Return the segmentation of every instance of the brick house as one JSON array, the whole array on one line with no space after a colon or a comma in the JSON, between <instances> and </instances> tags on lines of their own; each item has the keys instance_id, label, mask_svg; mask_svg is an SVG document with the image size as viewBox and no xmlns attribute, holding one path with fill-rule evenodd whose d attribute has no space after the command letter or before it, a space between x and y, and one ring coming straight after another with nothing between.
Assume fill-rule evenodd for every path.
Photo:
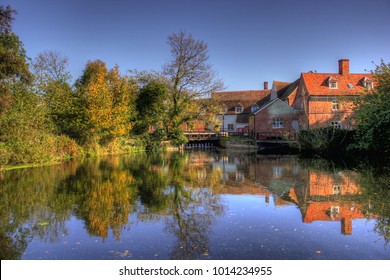
<instances>
[{"instance_id":1,"label":"brick house","mask_svg":"<svg viewBox=\"0 0 390 280\"><path fill-rule=\"evenodd\" d=\"M350 129L354 128L353 103L356 98L363 93L370 91L375 85L371 74L367 73L350 74L349 59L341 59L339 62L339 73L320 73L310 72L301 74L297 93L293 102L292 107L300 111L300 127L307 128L333 126L339 128Z\"/></svg>"},{"instance_id":2,"label":"brick house","mask_svg":"<svg viewBox=\"0 0 390 280\"><path fill-rule=\"evenodd\" d=\"M219 99L222 105L222 110L221 115L218 116L221 122L221 131L233 133L245 133L248 131L249 119L250 114L254 112L259 109L259 102L266 97L270 95L271 91L268 87L268 83L266 81L264 84L264 90L253 90L233 91L217 92L213 93L213 98Z\"/></svg>"},{"instance_id":3,"label":"brick house","mask_svg":"<svg viewBox=\"0 0 390 280\"><path fill-rule=\"evenodd\" d=\"M252 138L261 139L288 138L294 135L299 129L299 118L298 111L289 105L297 93L299 81L292 82L294 83L274 81L272 91L270 95L265 97L259 103L259 109L252 113L249 118L249 133Z\"/></svg>"}]
</instances>

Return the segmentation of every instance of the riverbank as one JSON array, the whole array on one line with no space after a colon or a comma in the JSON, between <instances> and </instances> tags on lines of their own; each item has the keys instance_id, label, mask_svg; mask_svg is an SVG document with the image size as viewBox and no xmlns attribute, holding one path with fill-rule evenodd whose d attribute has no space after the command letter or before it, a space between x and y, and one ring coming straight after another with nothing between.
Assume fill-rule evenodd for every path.
<instances>
[{"instance_id":1,"label":"riverbank","mask_svg":"<svg viewBox=\"0 0 390 280\"><path fill-rule=\"evenodd\" d=\"M96 143L90 143L83 145L76 144L76 141L65 136L60 136L53 142L51 146L43 147L41 142L40 144L35 146L25 146L22 151L17 149L0 149L0 171L25 168L39 167L59 164L71 159L78 159L111 155L117 155L133 153L145 152L145 147L137 141L133 139L116 139L103 146Z\"/></svg>"}]
</instances>

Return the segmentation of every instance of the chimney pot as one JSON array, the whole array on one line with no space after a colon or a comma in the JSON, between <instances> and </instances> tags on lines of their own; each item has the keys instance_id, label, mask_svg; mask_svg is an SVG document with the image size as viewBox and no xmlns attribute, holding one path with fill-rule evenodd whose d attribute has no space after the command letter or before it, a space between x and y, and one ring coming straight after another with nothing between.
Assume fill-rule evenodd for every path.
<instances>
[{"instance_id":1,"label":"chimney pot","mask_svg":"<svg viewBox=\"0 0 390 280\"><path fill-rule=\"evenodd\" d=\"M349 64L349 59L340 59L339 62L339 74L342 75L348 75L350 73Z\"/></svg>"},{"instance_id":2,"label":"chimney pot","mask_svg":"<svg viewBox=\"0 0 390 280\"><path fill-rule=\"evenodd\" d=\"M268 90L268 82L264 82L264 90Z\"/></svg>"}]
</instances>

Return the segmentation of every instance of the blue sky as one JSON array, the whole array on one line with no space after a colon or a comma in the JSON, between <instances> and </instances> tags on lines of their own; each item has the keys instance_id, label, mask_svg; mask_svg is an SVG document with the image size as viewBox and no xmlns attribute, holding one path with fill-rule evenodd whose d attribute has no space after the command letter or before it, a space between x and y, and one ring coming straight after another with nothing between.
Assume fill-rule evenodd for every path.
<instances>
[{"instance_id":1,"label":"blue sky","mask_svg":"<svg viewBox=\"0 0 390 280\"><path fill-rule=\"evenodd\" d=\"M315 70L319 72L338 72L338 59L345 58L350 59L351 72L361 72L375 68L372 62L379 63L381 59L390 64L390 1L386 0L355 1L331 0L324 1L304 0L194 0L141 0L137 1L129 0L90 1L76 0L59 1L49 0L0 0L1 5L10 5L18 11L13 27L15 32L23 42L29 57L33 58L45 50L57 50L69 57L69 68L74 79L80 76L88 60L102 59L110 67L118 64L123 74L129 69L148 70L161 70L162 65L170 61L170 52L167 42L167 36L174 32L184 31L207 43L209 48L210 62L223 80L227 90L262 89L264 81L293 81L299 77L300 73Z\"/></svg>"}]
</instances>

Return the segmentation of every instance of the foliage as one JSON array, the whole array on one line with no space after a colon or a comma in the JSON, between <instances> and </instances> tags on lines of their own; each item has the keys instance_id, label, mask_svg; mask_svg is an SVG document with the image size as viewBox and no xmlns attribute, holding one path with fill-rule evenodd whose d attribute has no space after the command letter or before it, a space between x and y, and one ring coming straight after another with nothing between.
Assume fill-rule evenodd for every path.
<instances>
[{"instance_id":1,"label":"foliage","mask_svg":"<svg viewBox=\"0 0 390 280\"><path fill-rule=\"evenodd\" d=\"M67 83L60 81L50 81L45 87L45 93L42 97L44 101L49 115L55 126L55 132L58 134L64 134L82 143L85 136L85 132L87 128L86 113L85 106L86 108L86 101L84 97L75 93Z\"/></svg>"},{"instance_id":2,"label":"foliage","mask_svg":"<svg viewBox=\"0 0 390 280\"><path fill-rule=\"evenodd\" d=\"M0 9L0 70L0 82L4 83L3 82L15 79L21 79L25 81L31 81L32 76L28 69L27 58L23 45L18 36L15 35L12 31L12 23L14 19L13 14L17 13L9 5L5 9L1 4ZM0 95L4 89L1 86L0 91Z\"/></svg>"},{"instance_id":3,"label":"foliage","mask_svg":"<svg viewBox=\"0 0 390 280\"><path fill-rule=\"evenodd\" d=\"M332 127L327 127L323 128L316 128L305 130L301 130L298 134L298 140L296 145L298 149L300 149L303 154L306 153L310 155L318 155L328 157L345 155L347 147L352 141L354 131L339 129Z\"/></svg>"},{"instance_id":4,"label":"foliage","mask_svg":"<svg viewBox=\"0 0 390 280\"><path fill-rule=\"evenodd\" d=\"M381 236L383 236L387 244L390 242L390 179L388 169L386 171L388 172L378 172L370 167L366 167L361 170L359 181L359 185L361 186L361 191L364 196L364 201L362 207L366 214L367 218L376 217L374 231L378 233ZM372 203L373 200L377 203Z\"/></svg>"},{"instance_id":5,"label":"foliage","mask_svg":"<svg viewBox=\"0 0 390 280\"><path fill-rule=\"evenodd\" d=\"M152 126L155 129L163 128L163 125L166 120L166 109L164 105L166 105L167 93L167 89L166 85L156 80L153 80L141 88L138 96L136 100L137 116L137 120L135 130L135 134L146 134Z\"/></svg>"},{"instance_id":6,"label":"foliage","mask_svg":"<svg viewBox=\"0 0 390 280\"><path fill-rule=\"evenodd\" d=\"M357 126L356 136L355 139L356 143L355 147L363 151L385 158L390 158L390 132L389 128L390 124L390 64L386 64L382 61L377 67L373 75L376 83L372 93L364 95L362 97L357 103L357 107L355 111Z\"/></svg>"},{"instance_id":7,"label":"foliage","mask_svg":"<svg viewBox=\"0 0 390 280\"><path fill-rule=\"evenodd\" d=\"M24 83L20 82L14 84L11 89L13 101L12 106L7 110L0 120L0 140L3 144L3 149L7 150L8 157L8 161L12 164L30 163L50 161L55 150L54 139L50 134L51 126L45 108L42 104L40 98L27 86Z\"/></svg>"},{"instance_id":8,"label":"foliage","mask_svg":"<svg viewBox=\"0 0 390 280\"><path fill-rule=\"evenodd\" d=\"M131 119L133 119L135 114L134 105L134 93L136 90L136 84L131 78L120 76L118 67L108 71L104 62L99 60L88 62L83 74L76 83L77 93L86 100L86 106L85 110L86 116L86 127L85 142L104 144L108 143L114 139L128 134L132 127Z\"/></svg>"}]
</instances>

